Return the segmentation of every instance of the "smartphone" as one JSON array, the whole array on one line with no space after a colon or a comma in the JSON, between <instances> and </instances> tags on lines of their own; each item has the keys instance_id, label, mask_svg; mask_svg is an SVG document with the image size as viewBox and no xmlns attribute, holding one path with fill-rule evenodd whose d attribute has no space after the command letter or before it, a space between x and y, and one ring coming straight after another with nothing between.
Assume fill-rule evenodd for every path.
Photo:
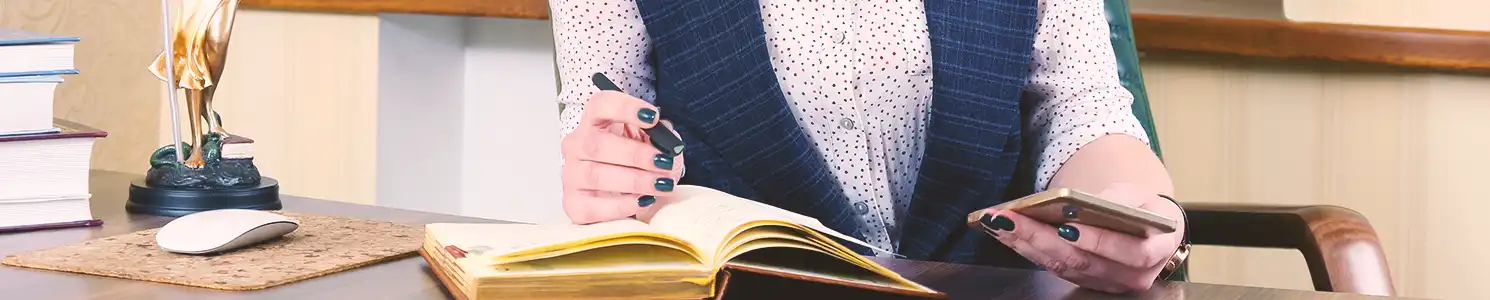
<instances>
[{"instance_id":1,"label":"smartphone","mask_svg":"<svg viewBox=\"0 0 1490 300\"><path fill-rule=\"evenodd\" d=\"M1077 223L1097 227L1141 237L1175 232L1177 226L1175 220L1150 212L1119 203L1103 199L1094 195L1066 188L1059 188L1037 193L1001 204L993 208L1000 210L1010 210L1039 221L1049 224Z\"/></svg>"}]
</instances>

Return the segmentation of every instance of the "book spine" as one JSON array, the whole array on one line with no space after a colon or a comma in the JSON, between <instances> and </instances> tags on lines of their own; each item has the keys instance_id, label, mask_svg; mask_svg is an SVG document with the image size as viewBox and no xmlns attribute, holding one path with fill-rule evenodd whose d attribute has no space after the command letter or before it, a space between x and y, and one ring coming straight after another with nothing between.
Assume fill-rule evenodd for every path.
<instances>
[{"instance_id":1,"label":"book spine","mask_svg":"<svg viewBox=\"0 0 1490 300\"><path fill-rule=\"evenodd\" d=\"M72 228L101 226L104 222L101 220L96 219L92 220L86 220L69 222L53 223L6 227L0 227L0 233L7 233L31 231L54 229Z\"/></svg>"}]
</instances>

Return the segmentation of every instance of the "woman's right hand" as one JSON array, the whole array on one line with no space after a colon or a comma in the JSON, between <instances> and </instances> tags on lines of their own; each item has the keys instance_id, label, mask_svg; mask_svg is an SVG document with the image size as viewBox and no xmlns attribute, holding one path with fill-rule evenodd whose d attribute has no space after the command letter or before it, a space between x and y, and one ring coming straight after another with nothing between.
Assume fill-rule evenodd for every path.
<instances>
[{"instance_id":1,"label":"woman's right hand","mask_svg":"<svg viewBox=\"0 0 1490 300\"><path fill-rule=\"evenodd\" d=\"M659 118L657 107L637 98L619 92L603 91L594 94L587 103L578 127L564 138L562 144L564 163L562 170L563 209L573 223L587 224L622 219L640 214L657 203L657 197L670 194L681 175L683 156L671 157L663 154L653 146L641 130L657 126L670 126Z\"/></svg>"}]
</instances>

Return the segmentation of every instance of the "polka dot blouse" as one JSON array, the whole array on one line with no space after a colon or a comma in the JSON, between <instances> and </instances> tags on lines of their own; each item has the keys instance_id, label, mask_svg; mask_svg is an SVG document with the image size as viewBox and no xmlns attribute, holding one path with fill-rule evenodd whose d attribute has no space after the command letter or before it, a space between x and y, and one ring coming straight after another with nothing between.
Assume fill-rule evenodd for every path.
<instances>
[{"instance_id":1,"label":"polka dot blouse","mask_svg":"<svg viewBox=\"0 0 1490 300\"><path fill-rule=\"evenodd\" d=\"M823 155L863 220L868 242L884 249L898 249L899 221L905 218L919 170L932 88L930 42L922 3L918 0L759 0L772 64L796 118ZM1041 13L1027 92L1041 99L1026 127L1041 147L1036 190L1042 190L1065 161L1081 146L1108 134L1128 134L1147 142L1147 136L1130 110L1132 95L1120 85L1102 0L1040 0ZM597 91L588 80L593 73L622 74L611 78L631 95L653 102L652 66L647 63L649 40L634 0L550 0L562 86L562 134L575 130L589 96Z\"/></svg>"}]
</instances>

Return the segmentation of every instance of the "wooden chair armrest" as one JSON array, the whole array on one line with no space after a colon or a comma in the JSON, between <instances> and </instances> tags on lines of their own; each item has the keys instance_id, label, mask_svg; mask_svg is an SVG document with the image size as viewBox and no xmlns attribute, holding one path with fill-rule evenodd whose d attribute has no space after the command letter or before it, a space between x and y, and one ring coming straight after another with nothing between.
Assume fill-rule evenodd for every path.
<instances>
[{"instance_id":1,"label":"wooden chair armrest","mask_svg":"<svg viewBox=\"0 0 1490 300\"><path fill-rule=\"evenodd\" d=\"M1355 211L1340 206L1290 206L1206 203L1182 203L1188 217L1188 225L1193 245L1204 245L1298 249L1304 255L1316 290L1390 296L1396 294L1378 237L1365 217Z\"/></svg>"}]
</instances>

